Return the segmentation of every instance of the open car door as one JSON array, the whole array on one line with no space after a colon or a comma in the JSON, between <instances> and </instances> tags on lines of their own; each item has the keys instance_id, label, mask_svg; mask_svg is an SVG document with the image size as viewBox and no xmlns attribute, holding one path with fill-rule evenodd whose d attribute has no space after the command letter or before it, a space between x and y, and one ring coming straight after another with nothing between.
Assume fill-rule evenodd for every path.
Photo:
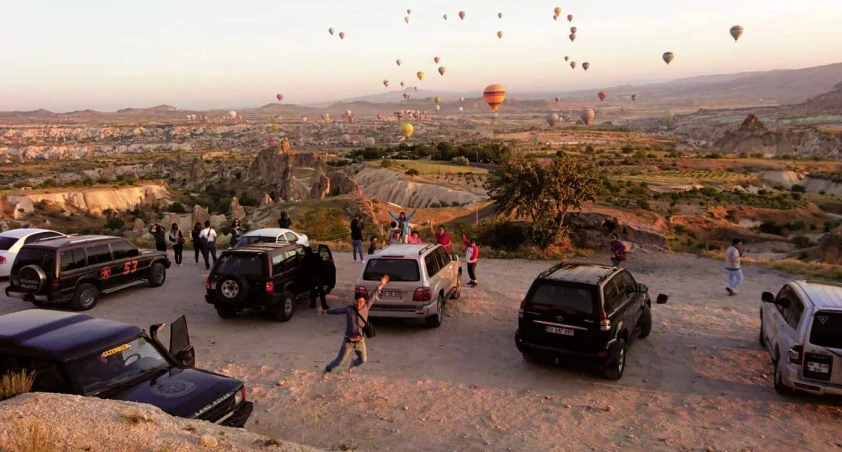
<instances>
[{"instance_id":1,"label":"open car door","mask_svg":"<svg viewBox=\"0 0 842 452\"><path fill-rule=\"evenodd\" d=\"M332 255L332 253L328 246L324 244L318 244L318 255L324 260L326 273L325 278L325 294L330 293L336 284L336 269Z\"/></svg>"},{"instance_id":2,"label":"open car door","mask_svg":"<svg viewBox=\"0 0 842 452\"><path fill-rule=\"evenodd\" d=\"M186 317L183 315L171 324L170 339L170 345L169 350L172 356L176 358L178 362L185 366L190 367L195 366L195 352L193 347L190 343L189 335L186 321Z\"/></svg>"}]
</instances>

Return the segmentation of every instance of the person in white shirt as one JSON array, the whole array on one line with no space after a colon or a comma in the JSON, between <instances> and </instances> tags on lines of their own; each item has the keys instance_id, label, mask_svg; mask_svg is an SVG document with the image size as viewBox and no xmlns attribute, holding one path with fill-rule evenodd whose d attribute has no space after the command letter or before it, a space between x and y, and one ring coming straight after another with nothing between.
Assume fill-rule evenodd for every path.
<instances>
[{"instance_id":1,"label":"person in white shirt","mask_svg":"<svg viewBox=\"0 0 842 452\"><path fill-rule=\"evenodd\" d=\"M740 263L742 255L743 243L741 239L734 239L731 246L726 250L725 257L725 265L728 276L728 283L726 290L730 296L736 295L736 288L742 283L743 279Z\"/></svg>"},{"instance_id":2,"label":"person in white shirt","mask_svg":"<svg viewBox=\"0 0 842 452\"><path fill-rule=\"evenodd\" d=\"M201 241L204 245L202 249L203 255L206 265L206 269L210 269L208 254L212 257L213 264L215 265L217 261L216 250L216 246L215 242L217 238L217 233L211 226L210 221L205 221L204 227L199 235Z\"/></svg>"}]
</instances>

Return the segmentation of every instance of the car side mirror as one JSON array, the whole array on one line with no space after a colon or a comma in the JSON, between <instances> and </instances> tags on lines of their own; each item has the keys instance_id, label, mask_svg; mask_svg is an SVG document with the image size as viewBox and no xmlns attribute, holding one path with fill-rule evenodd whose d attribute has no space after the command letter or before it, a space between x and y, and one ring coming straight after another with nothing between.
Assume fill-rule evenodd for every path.
<instances>
[{"instance_id":1,"label":"car side mirror","mask_svg":"<svg viewBox=\"0 0 842 452\"><path fill-rule=\"evenodd\" d=\"M158 332L162 330L166 325L165 323L161 323L157 324L154 324L150 326L150 337L156 342L160 343L159 339L158 338Z\"/></svg>"},{"instance_id":2,"label":"car side mirror","mask_svg":"<svg viewBox=\"0 0 842 452\"><path fill-rule=\"evenodd\" d=\"M767 303L774 303L775 299L774 295L770 292L763 292L761 298L762 302Z\"/></svg>"},{"instance_id":3,"label":"car side mirror","mask_svg":"<svg viewBox=\"0 0 842 452\"><path fill-rule=\"evenodd\" d=\"M640 284L639 283L638 288L637 292L645 294L648 293L649 289L645 284Z\"/></svg>"}]
</instances>

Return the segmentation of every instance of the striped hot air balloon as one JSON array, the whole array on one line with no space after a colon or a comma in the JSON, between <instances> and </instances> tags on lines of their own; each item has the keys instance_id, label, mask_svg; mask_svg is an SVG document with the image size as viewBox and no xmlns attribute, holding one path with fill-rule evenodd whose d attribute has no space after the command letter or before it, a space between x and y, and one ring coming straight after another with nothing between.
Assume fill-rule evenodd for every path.
<instances>
[{"instance_id":1,"label":"striped hot air balloon","mask_svg":"<svg viewBox=\"0 0 842 452\"><path fill-rule=\"evenodd\" d=\"M486 87L484 91L483 96L485 100L491 109L493 113L497 112L500 106L504 101L506 94L506 90L504 86L499 84L493 84Z\"/></svg>"}]
</instances>

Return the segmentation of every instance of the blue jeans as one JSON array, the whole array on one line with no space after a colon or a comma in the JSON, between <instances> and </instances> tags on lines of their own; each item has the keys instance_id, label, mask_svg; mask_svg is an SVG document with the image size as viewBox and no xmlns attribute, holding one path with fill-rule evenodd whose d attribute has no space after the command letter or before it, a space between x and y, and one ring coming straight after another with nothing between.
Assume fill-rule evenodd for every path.
<instances>
[{"instance_id":1,"label":"blue jeans","mask_svg":"<svg viewBox=\"0 0 842 452\"><path fill-rule=\"evenodd\" d=\"M742 271L739 269L733 270L735 269L726 269L728 273L728 283L727 287L734 290L743 282L743 278Z\"/></svg>"},{"instance_id":2,"label":"blue jeans","mask_svg":"<svg viewBox=\"0 0 842 452\"><path fill-rule=\"evenodd\" d=\"M357 342L352 342L346 338L343 338L343 342L337 357L327 366L327 370L331 370L342 365L351 354L355 352L357 357L352 363L352 367L359 366L366 362L367 358L366 346L364 338Z\"/></svg>"},{"instance_id":3,"label":"blue jeans","mask_svg":"<svg viewBox=\"0 0 842 452\"><path fill-rule=\"evenodd\" d=\"M352 248L353 258L355 262L356 260L357 252L359 252L360 260L361 262L364 258L363 249L363 241L361 240L352 240Z\"/></svg>"}]
</instances>

